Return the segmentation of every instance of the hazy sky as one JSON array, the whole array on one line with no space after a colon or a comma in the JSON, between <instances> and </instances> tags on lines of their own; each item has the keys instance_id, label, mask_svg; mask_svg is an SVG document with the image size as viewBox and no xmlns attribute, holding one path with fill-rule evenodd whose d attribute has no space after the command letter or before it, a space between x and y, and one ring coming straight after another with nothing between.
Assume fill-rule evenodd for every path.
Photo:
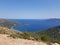
<instances>
[{"instance_id":1,"label":"hazy sky","mask_svg":"<svg viewBox=\"0 0 60 45\"><path fill-rule=\"evenodd\" d=\"M60 18L60 0L0 0L0 18L11 18L16 19L14 18L19 19L40 19L53 18Z\"/></svg>"}]
</instances>

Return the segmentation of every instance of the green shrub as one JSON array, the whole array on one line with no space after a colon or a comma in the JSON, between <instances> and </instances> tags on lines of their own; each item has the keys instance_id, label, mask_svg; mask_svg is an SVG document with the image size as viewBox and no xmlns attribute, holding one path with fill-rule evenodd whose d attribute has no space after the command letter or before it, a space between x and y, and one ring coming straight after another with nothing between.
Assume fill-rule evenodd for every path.
<instances>
[{"instance_id":1,"label":"green shrub","mask_svg":"<svg viewBox=\"0 0 60 45\"><path fill-rule=\"evenodd\" d=\"M23 38L26 39L30 39L31 34L30 36L29 32L24 32L23 34Z\"/></svg>"},{"instance_id":2,"label":"green shrub","mask_svg":"<svg viewBox=\"0 0 60 45\"><path fill-rule=\"evenodd\" d=\"M40 37L42 41L51 41L51 38L47 35L41 35L41 37Z\"/></svg>"}]
</instances>

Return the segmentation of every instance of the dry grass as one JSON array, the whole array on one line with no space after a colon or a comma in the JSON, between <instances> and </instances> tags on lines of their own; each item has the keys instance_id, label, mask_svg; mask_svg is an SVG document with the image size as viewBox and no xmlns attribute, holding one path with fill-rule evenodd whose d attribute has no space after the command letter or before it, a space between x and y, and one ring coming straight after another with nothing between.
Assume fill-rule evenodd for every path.
<instances>
[{"instance_id":1,"label":"dry grass","mask_svg":"<svg viewBox=\"0 0 60 45\"><path fill-rule=\"evenodd\" d=\"M5 34L0 34L0 45L48 45L46 43L33 41L32 40L20 39L19 38L15 39L11 38L12 37L8 37L6 36L10 36Z\"/></svg>"}]
</instances>

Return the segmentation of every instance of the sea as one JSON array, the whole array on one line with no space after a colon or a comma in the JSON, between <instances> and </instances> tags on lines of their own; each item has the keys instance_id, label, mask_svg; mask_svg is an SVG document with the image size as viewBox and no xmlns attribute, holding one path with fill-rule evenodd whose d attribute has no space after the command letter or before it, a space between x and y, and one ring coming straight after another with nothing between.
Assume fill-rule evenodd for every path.
<instances>
[{"instance_id":1,"label":"sea","mask_svg":"<svg viewBox=\"0 0 60 45\"><path fill-rule=\"evenodd\" d=\"M33 32L44 30L45 30L49 28L51 28L56 26L60 26L60 20L56 20L44 19L12 19L15 21L19 23L19 25L14 27L15 30L18 30L24 32L24 31Z\"/></svg>"}]
</instances>

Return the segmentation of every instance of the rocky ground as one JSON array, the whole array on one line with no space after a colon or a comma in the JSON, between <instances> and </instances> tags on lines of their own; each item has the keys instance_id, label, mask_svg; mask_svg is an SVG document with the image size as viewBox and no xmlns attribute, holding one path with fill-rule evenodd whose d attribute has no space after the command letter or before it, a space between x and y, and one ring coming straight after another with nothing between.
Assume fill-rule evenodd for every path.
<instances>
[{"instance_id":1,"label":"rocky ground","mask_svg":"<svg viewBox=\"0 0 60 45\"><path fill-rule=\"evenodd\" d=\"M0 34L0 45L48 45L46 43L42 42L32 41L32 40L20 39L17 38L15 39L11 37L9 37L9 35L4 34Z\"/></svg>"}]
</instances>

